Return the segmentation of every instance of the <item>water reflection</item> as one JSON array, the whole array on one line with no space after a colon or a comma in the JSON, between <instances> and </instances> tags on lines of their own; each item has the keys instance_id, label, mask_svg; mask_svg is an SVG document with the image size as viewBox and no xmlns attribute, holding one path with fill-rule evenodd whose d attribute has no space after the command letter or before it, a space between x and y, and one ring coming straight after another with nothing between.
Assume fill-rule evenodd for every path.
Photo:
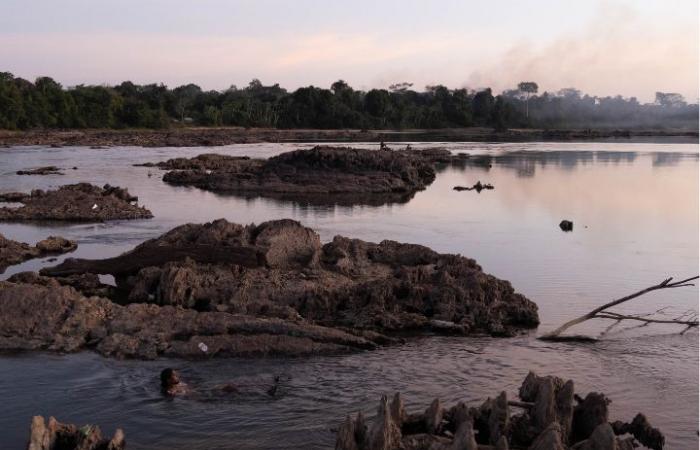
<instances>
[{"instance_id":1,"label":"water reflection","mask_svg":"<svg viewBox=\"0 0 700 450\"><path fill-rule=\"evenodd\" d=\"M193 188L168 186L157 176L148 177L148 168L130 167L134 163L195 156L213 149L83 149L77 148L0 150L0 192L42 189L79 181L125 186L155 213L153 220L84 224L0 224L0 232L12 239L33 243L55 233L80 242L74 258L100 258L115 256L182 223L208 221L223 217L241 224L288 217L316 229L324 242L339 234L376 242L386 239L424 244L440 252L459 253L476 259L487 272L511 281L515 288L538 303L544 332L609 300L633 292L669 276L692 276L698 271L698 145L606 144L433 144L483 157L492 166L467 164L442 167L435 182L403 203L375 205L304 204L275 199L223 196ZM461 399L477 402L504 389L514 391L529 369L576 378L580 392L601 391L613 397L612 417L628 419L641 410L667 434L669 448L697 448L698 396L698 332L679 336L677 329L652 326L590 346L542 343L529 336L502 340L484 339L426 338L374 352L325 358L252 360L168 361L196 380L213 383L243 376L290 373L290 387L281 399L209 402L165 401L158 394L157 375L164 362L112 361L90 353L69 356L32 354L0 358L0 393L6 413L0 415L0 448L22 448L32 414L53 414L66 421L97 422L108 431L124 426L131 449L189 448L329 448L334 438L330 431L346 413L359 410L373 414L379 394L403 390L411 408L423 408L436 396L449 403ZM651 312L670 304L669 315L697 308L698 288L653 293L619 309L623 313ZM256 144L215 148L219 153L265 157L305 145ZM79 167L63 176L25 177L13 175L19 168L43 166ZM495 185L493 192L454 192L454 185L472 185L478 180ZM9 268L3 276L52 264L40 259ZM579 332L597 335L608 323L587 323ZM557 225L564 218L575 221L574 233L562 233Z\"/></svg>"}]
</instances>

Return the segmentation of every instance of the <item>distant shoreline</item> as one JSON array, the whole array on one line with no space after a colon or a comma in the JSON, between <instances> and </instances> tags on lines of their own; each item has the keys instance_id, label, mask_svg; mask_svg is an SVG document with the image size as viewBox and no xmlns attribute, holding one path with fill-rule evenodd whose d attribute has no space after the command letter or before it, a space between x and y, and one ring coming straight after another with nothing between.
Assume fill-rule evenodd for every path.
<instances>
[{"instance_id":1,"label":"distant shoreline","mask_svg":"<svg viewBox=\"0 0 700 450\"><path fill-rule=\"evenodd\" d=\"M517 142L545 141L550 142L587 142L596 141L621 142L698 143L698 131L668 130L573 129L554 130L532 129L515 129L499 132L486 128L473 128L418 130L353 130L287 129L224 127L187 127L166 129L136 129L114 130L109 129L12 131L0 130L0 147L41 145L46 146L118 146L173 147L216 146L245 143L318 142Z\"/></svg>"}]
</instances>

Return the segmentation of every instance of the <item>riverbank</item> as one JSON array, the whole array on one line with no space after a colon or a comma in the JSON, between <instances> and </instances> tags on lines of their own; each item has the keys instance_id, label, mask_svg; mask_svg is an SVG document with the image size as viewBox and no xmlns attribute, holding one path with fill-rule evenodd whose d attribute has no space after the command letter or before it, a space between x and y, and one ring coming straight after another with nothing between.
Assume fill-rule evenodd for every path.
<instances>
[{"instance_id":1,"label":"riverbank","mask_svg":"<svg viewBox=\"0 0 700 450\"><path fill-rule=\"evenodd\" d=\"M283 129L224 127L215 128L190 127L158 130L148 129L105 130L99 129L75 130L44 130L16 131L0 130L0 146L40 145L45 146L122 146L167 147L215 146L234 144L269 142L424 142L430 141L461 142L514 142L547 141L556 142L608 140L626 142L698 142L698 131L672 130L627 130L605 129L570 130L515 129L499 132L489 128L475 128L420 130L353 130Z\"/></svg>"}]
</instances>

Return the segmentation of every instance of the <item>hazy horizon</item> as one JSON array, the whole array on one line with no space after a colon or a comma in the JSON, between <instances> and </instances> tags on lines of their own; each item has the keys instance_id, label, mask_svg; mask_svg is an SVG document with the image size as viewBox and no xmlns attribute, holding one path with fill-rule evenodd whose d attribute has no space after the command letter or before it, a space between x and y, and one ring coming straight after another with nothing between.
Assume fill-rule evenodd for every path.
<instances>
[{"instance_id":1,"label":"hazy horizon","mask_svg":"<svg viewBox=\"0 0 700 450\"><path fill-rule=\"evenodd\" d=\"M171 87L192 82L205 89L224 90L231 85L244 86L255 77L265 84L277 83L290 90L309 85L326 87L341 78L357 89L385 88L396 82L412 82L417 91L430 84L443 84L451 88L493 88L497 94L525 80L538 82L541 92L574 87L589 95L637 97L641 102L652 102L656 91L681 93L688 102L698 102L698 3L690 0L660 1L606 0L566 4L552 0L523 3L512 0L499 0L488 5L444 0L427 5L418 1L357 2L353 7L310 0L288 3L270 0L260 2L208 0L197 5L180 0L153 0L144 5L134 0L91 2L87 0L67 0L59 4L45 0L7 0L0 21L0 69L31 80L39 76L49 76L67 86L82 84L116 84L127 79L140 84L163 82Z\"/></svg>"}]
</instances>

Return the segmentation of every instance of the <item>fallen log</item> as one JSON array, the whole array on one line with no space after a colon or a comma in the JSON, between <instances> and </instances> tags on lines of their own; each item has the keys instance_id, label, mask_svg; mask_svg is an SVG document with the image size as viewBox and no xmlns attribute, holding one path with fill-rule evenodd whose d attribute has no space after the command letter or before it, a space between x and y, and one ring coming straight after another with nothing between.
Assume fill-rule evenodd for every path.
<instances>
[{"instance_id":1,"label":"fallen log","mask_svg":"<svg viewBox=\"0 0 700 450\"><path fill-rule=\"evenodd\" d=\"M172 261L181 261L188 258L200 263L229 263L252 268L265 266L267 262L265 252L260 248L244 246L236 247L225 247L216 245L198 244L162 247L155 245L151 246L142 245L132 251L116 257L96 260L68 258L59 265L42 269L40 273L47 276L66 276L85 273L106 274L117 276L135 274L144 267L159 266Z\"/></svg>"},{"instance_id":2,"label":"fallen log","mask_svg":"<svg viewBox=\"0 0 700 450\"><path fill-rule=\"evenodd\" d=\"M697 313L692 314L689 318L684 315L675 319L664 319L650 318L649 315L628 315L607 311L610 308L633 299L650 292L657 290L691 286L695 285L690 282L699 278L700 276L695 276L680 281L672 282L673 277L666 279L660 283L641 290L632 294L613 301L599 307L584 315L569 321L553 331L544 335L539 337L540 340L555 341L561 341L580 340L589 341L595 339L583 336L561 336L561 334L570 328L583 322L593 319L608 319L616 321L605 330L603 334L607 333L615 326L625 320L630 320L643 322L645 326L651 323L673 324L686 325L684 332L691 328L698 327Z\"/></svg>"}]
</instances>

